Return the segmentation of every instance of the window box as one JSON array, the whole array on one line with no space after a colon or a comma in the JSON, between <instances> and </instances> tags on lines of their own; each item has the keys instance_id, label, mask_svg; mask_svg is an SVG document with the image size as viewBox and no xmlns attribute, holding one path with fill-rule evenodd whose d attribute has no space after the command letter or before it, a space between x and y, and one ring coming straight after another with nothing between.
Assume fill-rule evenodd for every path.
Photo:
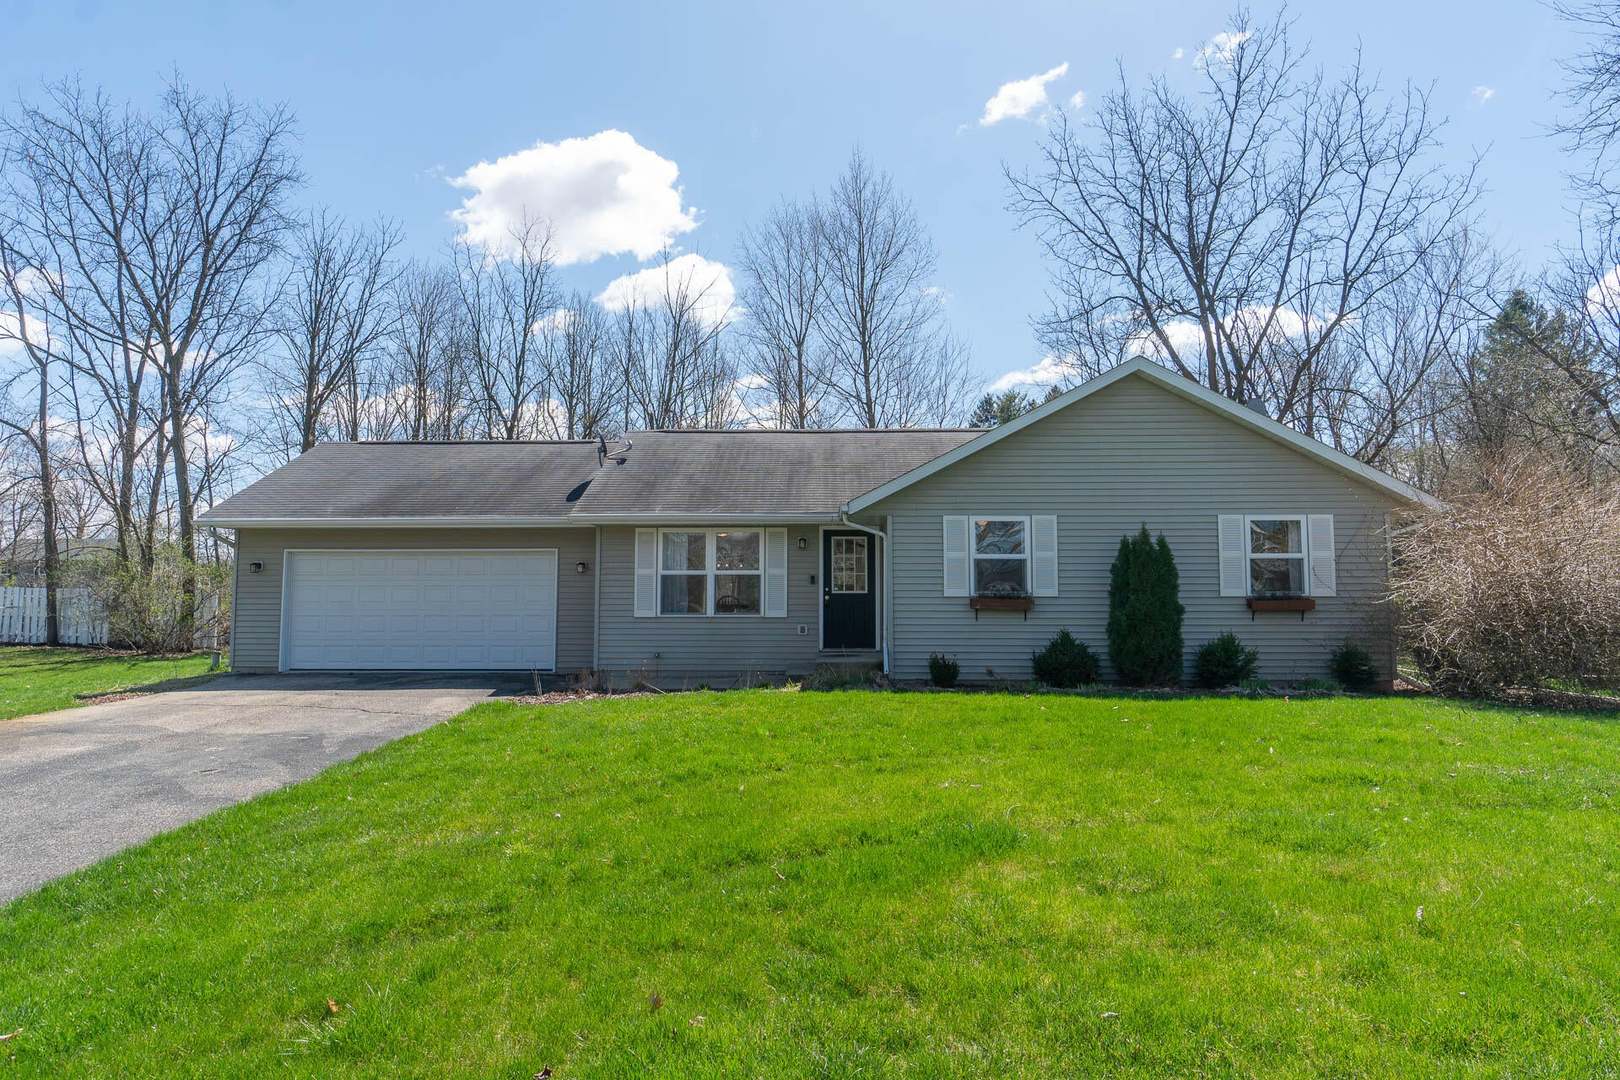
<instances>
[{"instance_id":1,"label":"window box","mask_svg":"<svg viewBox=\"0 0 1620 1080\"><path fill-rule=\"evenodd\" d=\"M1305 613L1315 609L1317 600L1308 596L1273 596L1269 597L1249 597L1246 604L1251 612L1251 620L1257 613L1299 613L1303 622Z\"/></svg>"},{"instance_id":2,"label":"window box","mask_svg":"<svg viewBox=\"0 0 1620 1080\"><path fill-rule=\"evenodd\" d=\"M1026 596L995 595L997 596L974 596L969 598L969 606L975 613L975 620L977 620L979 611L1023 611L1026 621L1028 613L1034 605L1034 597Z\"/></svg>"}]
</instances>

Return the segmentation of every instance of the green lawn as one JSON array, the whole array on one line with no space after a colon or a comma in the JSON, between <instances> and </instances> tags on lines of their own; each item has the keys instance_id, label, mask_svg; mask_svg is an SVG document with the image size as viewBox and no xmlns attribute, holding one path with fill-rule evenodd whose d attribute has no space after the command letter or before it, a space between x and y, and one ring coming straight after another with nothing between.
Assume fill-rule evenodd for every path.
<instances>
[{"instance_id":1,"label":"green lawn","mask_svg":"<svg viewBox=\"0 0 1620 1080\"><path fill-rule=\"evenodd\" d=\"M56 648L0 645L0 720L66 708L80 703L76 695L108 692L202 674L208 670L209 658L206 654L178 657L153 657L83 648Z\"/></svg>"},{"instance_id":2,"label":"green lawn","mask_svg":"<svg viewBox=\"0 0 1620 1080\"><path fill-rule=\"evenodd\" d=\"M0 1075L532 1076L546 1066L558 1077L1221 1075L1620 1076L1620 724L1597 716L1549 715L1408 699L1228 700L754 691L619 699L537 708L495 702L293 787L192 824L0 910L0 1036Z\"/></svg>"}]
</instances>

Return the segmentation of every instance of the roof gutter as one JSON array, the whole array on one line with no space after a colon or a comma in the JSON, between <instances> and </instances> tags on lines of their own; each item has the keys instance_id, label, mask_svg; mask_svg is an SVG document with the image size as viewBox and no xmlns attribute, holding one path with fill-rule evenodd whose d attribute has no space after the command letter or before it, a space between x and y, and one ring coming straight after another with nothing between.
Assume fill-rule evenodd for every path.
<instances>
[{"instance_id":1,"label":"roof gutter","mask_svg":"<svg viewBox=\"0 0 1620 1080\"><path fill-rule=\"evenodd\" d=\"M544 528L587 527L578 521L559 516L504 516L492 515L360 517L264 516L240 516L228 514L218 515L204 515L198 519L198 524L206 527L234 529L251 528L334 528L357 529L418 528Z\"/></svg>"}]
</instances>

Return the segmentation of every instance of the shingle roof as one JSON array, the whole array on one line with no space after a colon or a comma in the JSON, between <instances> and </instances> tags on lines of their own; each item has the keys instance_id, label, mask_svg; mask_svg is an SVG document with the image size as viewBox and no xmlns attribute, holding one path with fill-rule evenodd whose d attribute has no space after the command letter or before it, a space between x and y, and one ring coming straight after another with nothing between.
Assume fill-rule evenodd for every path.
<instances>
[{"instance_id":1,"label":"shingle roof","mask_svg":"<svg viewBox=\"0 0 1620 1080\"><path fill-rule=\"evenodd\" d=\"M593 442L502 443L498 442L322 443L211 508L200 520L206 525L212 521L250 519L328 520L484 516L559 518L567 513L580 488L597 472L597 451Z\"/></svg>"},{"instance_id":2,"label":"shingle roof","mask_svg":"<svg viewBox=\"0 0 1620 1080\"><path fill-rule=\"evenodd\" d=\"M766 515L834 519L844 502L984 433L966 429L814 431L650 431L630 434L631 450L611 456L600 469L593 442L323 443L208 510L199 520L204 524L287 521L291 523L494 518L595 520L660 516Z\"/></svg>"},{"instance_id":3,"label":"shingle roof","mask_svg":"<svg viewBox=\"0 0 1620 1080\"><path fill-rule=\"evenodd\" d=\"M844 502L980 435L982 431L909 429L901 430L667 432L656 431L631 434L632 449L620 461L612 458L573 508L572 517L594 517L639 515L798 514L835 517Z\"/></svg>"}]
</instances>

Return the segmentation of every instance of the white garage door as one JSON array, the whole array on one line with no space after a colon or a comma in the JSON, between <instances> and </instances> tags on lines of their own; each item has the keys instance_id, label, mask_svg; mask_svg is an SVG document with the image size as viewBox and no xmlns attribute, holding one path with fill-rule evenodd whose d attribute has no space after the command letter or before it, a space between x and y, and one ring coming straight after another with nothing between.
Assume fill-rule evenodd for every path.
<instances>
[{"instance_id":1,"label":"white garage door","mask_svg":"<svg viewBox=\"0 0 1620 1080\"><path fill-rule=\"evenodd\" d=\"M556 646L557 552L551 549L487 551L293 551L287 553L283 619L283 667L289 669L554 670Z\"/></svg>"}]
</instances>

